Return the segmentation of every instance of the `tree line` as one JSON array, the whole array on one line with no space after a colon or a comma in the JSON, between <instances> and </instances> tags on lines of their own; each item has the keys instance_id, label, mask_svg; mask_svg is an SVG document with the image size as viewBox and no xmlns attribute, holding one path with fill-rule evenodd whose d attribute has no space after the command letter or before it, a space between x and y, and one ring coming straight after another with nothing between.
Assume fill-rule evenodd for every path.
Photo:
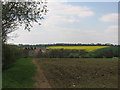
<instances>
[{"instance_id":1,"label":"tree line","mask_svg":"<svg viewBox=\"0 0 120 90\"><path fill-rule=\"evenodd\" d=\"M115 44L111 44L109 43L103 44L99 43L95 44L94 43L88 44L76 43L77 44L69 43L70 44L62 43L58 43L54 44L41 44L31 45L27 45L19 44L19 47L24 48L30 48L34 47L32 48L41 47L55 46L119 46Z\"/></svg>"}]
</instances>

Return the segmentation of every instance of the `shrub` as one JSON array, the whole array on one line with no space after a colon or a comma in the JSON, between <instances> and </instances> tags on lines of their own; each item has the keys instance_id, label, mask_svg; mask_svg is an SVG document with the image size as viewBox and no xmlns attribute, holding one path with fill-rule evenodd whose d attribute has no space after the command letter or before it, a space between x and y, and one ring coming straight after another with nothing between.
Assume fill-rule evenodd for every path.
<instances>
[{"instance_id":1,"label":"shrub","mask_svg":"<svg viewBox=\"0 0 120 90\"><path fill-rule=\"evenodd\" d=\"M16 59L18 59L24 57L25 52L24 51L23 49L19 49L16 45L12 45L4 44L2 46L2 64L3 70L8 68L14 64Z\"/></svg>"}]
</instances>

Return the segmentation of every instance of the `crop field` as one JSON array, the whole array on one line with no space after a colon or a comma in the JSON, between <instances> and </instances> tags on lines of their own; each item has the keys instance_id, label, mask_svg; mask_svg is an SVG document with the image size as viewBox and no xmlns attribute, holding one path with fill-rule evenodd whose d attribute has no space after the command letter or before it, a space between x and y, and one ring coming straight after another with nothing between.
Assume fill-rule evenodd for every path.
<instances>
[{"instance_id":1,"label":"crop field","mask_svg":"<svg viewBox=\"0 0 120 90\"><path fill-rule=\"evenodd\" d=\"M72 49L85 50L89 52L90 51L94 51L98 49L110 47L108 46L48 46L50 47L46 47L46 49Z\"/></svg>"},{"instance_id":2,"label":"crop field","mask_svg":"<svg viewBox=\"0 0 120 90\"><path fill-rule=\"evenodd\" d=\"M38 64L40 65L43 70L44 73L50 84L53 88L117 88L118 83L118 59L114 58L96 58L98 59L94 58L77 58L79 59L71 58L45 58L40 58L42 59L37 59Z\"/></svg>"}]
</instances>

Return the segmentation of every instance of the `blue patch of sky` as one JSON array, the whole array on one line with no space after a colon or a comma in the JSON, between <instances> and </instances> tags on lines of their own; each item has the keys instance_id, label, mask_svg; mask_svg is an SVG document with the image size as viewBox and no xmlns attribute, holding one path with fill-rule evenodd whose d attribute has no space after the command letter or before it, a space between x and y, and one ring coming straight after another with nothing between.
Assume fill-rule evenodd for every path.
<instances>
[{"instance_id":1,"label":"blue patch of sky","mask_svg":"<svg viewBox=\"0 0 120 90\"><path fill-rule=\"evenodd\" d=\"M85 3L81 2L68 2L66 3L74 6L86 6L91 8L91 9L95 14L94 16L84 17L86 18L81 18L75 17L79 19L79 22L74 23L70 24L58 25L62 27L73 28L77 28L77 29L79 28L85 30L101 30L101 31L105 29L109 26L113 25L117 25L117 23L111 22L102 22L99 20L101 16L108 14L114 13L118 13L118 3L116 2L83 2Z\"/></svg>"},{"instance_id":2,"label":"blue patch of sky","mask_svg":"<svg viewBox=\"0 0 120 90\"><path fill-rule=\"evenodd\" d=\"M112 13L117 13L118 11L118 3L116 2L68 2L66 3L74 6L85 6L89 7L93 10L99 14L103 14Z\"/></svg>"}]
</instances>

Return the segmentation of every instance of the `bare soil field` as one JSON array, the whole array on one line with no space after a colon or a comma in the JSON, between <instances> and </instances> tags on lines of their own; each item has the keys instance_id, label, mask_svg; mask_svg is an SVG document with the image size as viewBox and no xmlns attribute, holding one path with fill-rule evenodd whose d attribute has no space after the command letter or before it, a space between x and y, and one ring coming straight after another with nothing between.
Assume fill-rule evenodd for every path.
<instances>
[{"instance_id":1,"label":"bare soil field","mask_svg":"<svg viewBox=\"0 0 120 90\"><path fill-rule=\"evenodd\" d=\"M36 65L42 69L40 69L36 70L40 73L37 74L39 75L38 79L42 79L46 81L47 81L45 85L44 82L40 81L39 86L38 84L38 88L41 83L42 83L44 87L63 88L117 88L118 83L118 59L114 58L115 59L111 58L77 58L79 59L75 58L41 58L36 60ZM41 74L42 73L44 73L45 77ZM36 81L39 82L39 81L40 80ZM49 81L50 85L48 83Z\"/></svg>"}]
</instances>

